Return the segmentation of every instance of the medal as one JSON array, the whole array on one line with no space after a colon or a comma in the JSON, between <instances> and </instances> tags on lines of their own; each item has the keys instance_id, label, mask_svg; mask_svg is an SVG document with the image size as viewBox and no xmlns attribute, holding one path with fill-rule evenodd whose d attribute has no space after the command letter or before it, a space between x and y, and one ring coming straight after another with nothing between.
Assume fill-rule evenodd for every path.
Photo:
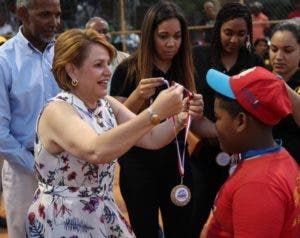
<instances>
[{"instance_id":1,"label":"medal","mask_svg":"<svg viewBox=\"0 0 300 238\"><path fill-rule=\"evenodd\" d=\"M181 184L174 187L171 192L171 200L175 205L179 206L183 206L187 205L191 198L191 194L190 189L186 186L182 184Z\"/></svg>"},{"instance_id":2,"label":"medal","mask_svg":"<svg viewBox=\"0 0 300 238\"><path fill-rule=\"evenodd\" d=\"M184 172L185 156L187 140L189 130L191 123L191 117L189 113L188 114L185 125L185 135L182 155L181 155L176 129L174 116L172 116L174 132L175 132L175 138L177 151L178 163L178 168L181 180L181 183L173 188L171 191L170 197L172 202L177 206L184 206L188 204L191 198L191 194L190 190L187 186L183 184ZM188 96L189 100L193 98L193 93L186 89L185 90ZM165 84L169 87L169 81L165 80L163 80Z\"/></svg>"},{"instance_id":3,"label":"medal","mask_svg":"<svg viewBox=\"0 0 300 238\"><path fill-rule=\"evenodd\" d=\"M191 122L191 118L189 114L188 113L187 121L185 124L185 131L184 148L181 156L178 140L177 135L176 136L176 145L177 149L178 165L179 172L181 179L181 183L173 188L170 196L173 203L178 206L184 206L188 204L191 198L191 194L190 190L187 186L183 184L184 173L185 155L187 140L189 130ZM188 91L187 93L190 99L190 94ZM175 129L175 125L174 118L173 116L174 127Z\"/></svg>"},{"instance_id":4,"label":"medal","mask_svg":"<svg viewBox=\"0 0 300 238\"><path fill-rule=\"evenodd\" d=\"M230 155L224 152L220 152L216 157L215 159L217 164L224 167L228 165L230 163L231 159Z\"/></svg>"}]
</instances>

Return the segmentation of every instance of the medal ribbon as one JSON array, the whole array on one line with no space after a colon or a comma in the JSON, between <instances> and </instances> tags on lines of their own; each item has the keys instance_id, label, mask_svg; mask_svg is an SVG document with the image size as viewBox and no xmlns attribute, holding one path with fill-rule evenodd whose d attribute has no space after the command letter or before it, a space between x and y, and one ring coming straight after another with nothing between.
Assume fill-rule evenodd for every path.
<instances>
[{"instance_id":1,"label":"medal ribbon","mask_svg":"<svg viewBox=\"0 0 300 238\"><path fill-rule=\"evenodd\" d=\"M268 153L272 153L280 151L282 148L282 141L280 140L276 140L277 145L278 146L265 149L255 150L251 150L240 154L242 160L253 159L261 155L268 154Z\"/></svg>"},{"instance_id":2,"label":"medal ribbon","mask_svg":"<svg viewBox=\"0 0 300 238\"><path fill-rule=\"evenodd\" d=\"M176 131L176 127L175 120L174 116L172 116L173 126L175 137L176 145L177 149L178 165L179 172L181 179L181 183L182 183L184 175L185 170L184 172L185 157L186 147L189 129L191 124L191 117L189 113L188 114L185 124L185 134L183 148L184 146L183 151L181 156L180 149L180 148ZM185 91L188 97L188 101L189 100L193 97L193 93L188 90L189 89L184 88ZM170 86L169 81L168 81L164 79L163 81L167 86L168 87ZM178 83L174 82L175 85L179 85Z\"/></svg>"}]
</instances>

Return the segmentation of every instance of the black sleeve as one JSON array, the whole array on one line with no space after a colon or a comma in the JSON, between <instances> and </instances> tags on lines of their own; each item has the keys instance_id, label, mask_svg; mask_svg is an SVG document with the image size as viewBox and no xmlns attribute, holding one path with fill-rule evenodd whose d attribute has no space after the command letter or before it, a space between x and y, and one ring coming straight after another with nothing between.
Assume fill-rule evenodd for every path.
<instances>
[{"instance_id":1,"label":"black sleeve","mask_svg":"<svg viewBox=\"0 0 300 238\"><path fill-rule=\"evenodd\" d=\"M114 72L114 73L111 79L111 83L110 94L112 96L120 96L128 98L133 91L134 91L136 87L135 80L127 80L125 84L126 75L127 75L128 64L127 60L124 60L121 64L120 63Z\"/></svg>"},{"instance_id":2,"label":"black sleeve","mask_svg":"<svg viewBox=\"0 0 300 238\"><path fill-rule=\"evenodd\" d=\"M207 71L211 68L210 64L211 58L211 47L210 47L197 46L193 48L193 61L195 66L196 72L195 82L196 88L198 93L202 94L204 102L204 115L211 120L214 120L214 97L215 93L209 86L206 81L206 75Z\"/></svg>"}]
</instances>

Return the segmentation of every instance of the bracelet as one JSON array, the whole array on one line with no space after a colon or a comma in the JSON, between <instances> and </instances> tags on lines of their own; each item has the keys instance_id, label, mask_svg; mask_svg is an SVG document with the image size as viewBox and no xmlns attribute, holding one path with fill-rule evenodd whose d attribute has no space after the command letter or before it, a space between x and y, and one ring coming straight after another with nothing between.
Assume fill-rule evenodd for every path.
<instances>
[{"instance_id":1,"label":"bracelet","mask_svg":"<svg viewBox=\"0 0 300 238\"><path fill-rule=\"evenodd\" d=\"M150 120L153 125L158 125L161 121L160 116L159 118L158 114L155 114L150 106L149 108L148 106L147 111L150 116Z\"/></svg>"}]
</instances>

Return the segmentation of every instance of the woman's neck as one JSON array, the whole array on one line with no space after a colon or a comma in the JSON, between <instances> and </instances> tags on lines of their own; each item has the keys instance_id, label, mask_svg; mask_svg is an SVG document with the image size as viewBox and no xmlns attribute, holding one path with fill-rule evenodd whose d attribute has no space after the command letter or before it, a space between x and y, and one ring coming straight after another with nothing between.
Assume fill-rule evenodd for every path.
<instances>
[{"instance_id":1,"label":"woman's neck","mask_svg":"<svg viewBox=\"0 0 300 238\"><path fill-rule=\"evenodd\" d=\"M74 91L73 90L73 94L77 96L84 104L88 109L95 110L97 106L97 101L99 100L95 99L92 99L91 97L83 95L80 95Z\"/></svg>"},{"instance_id":2,"label":"woman's neck","mask_svg":"<svg viewBox=\"0 0 300 238\"><path fill-rule=\"evenodd\" d=\"M293 75L299 70L299 67L296 68L286 73L278 73L274 71L272 72L279 75L284 79L284 81L288 82Z\"/></svg>"},{"instance_id":3,"label":"woman's neck","mask_svg":"<svg viewBox=\"0 0 300 238\"><path fill-rule=\"evenodd\" d=\"M156 57L154 59L154 63L156 67L162 71L162 72L167 73L170 68L172 64L172 61L170 60L162 60Z\"/></svg>"},{"instance_id":4,"label":"woman's neck","mask_svg":"<svg viewBox=\"0 0 300 238\"><path fill-rule=\"evenodd\" d=\"M222 52L221 55L221 61L226 70L229 71L235 64L238 58L238 52L230 53Z\"/></svg>"}]
</instances>

